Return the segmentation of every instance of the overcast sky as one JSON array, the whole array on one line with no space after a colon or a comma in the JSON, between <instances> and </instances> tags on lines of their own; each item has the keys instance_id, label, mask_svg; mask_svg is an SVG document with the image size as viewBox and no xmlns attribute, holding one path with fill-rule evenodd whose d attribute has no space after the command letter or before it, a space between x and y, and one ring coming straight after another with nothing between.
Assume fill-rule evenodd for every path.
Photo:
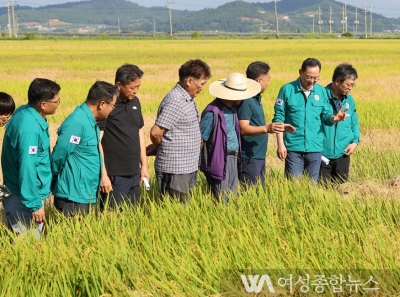
<instances>
[{"instance_id":1,"label":"overcast sky","mask_svg":"<svg viewBox=\"0 0 400 297\"><path fill-rule=\"evenodd\" d=\"M346 0L347 3L353 6L363 8L366 3L367 7L372 5L373 12L381 14L387 17L400 17L400 0ZM200 10L206 8L216 8L228 2L232 2L234 0L204 0L200 1L186 0L172 0L171 6L173 9L184 10ZM70 2L77 2L79 1L67 0L15 0L15 4L33 6L33 7ZM157 6L167 6L167 0L130 0L130 1L146 7ZM246 2L273 2L271 1L264 1L260 0L256 1L247 0ZM279 11L279 5L278 7L278 13Z\"/></svg>"}]
</instances>

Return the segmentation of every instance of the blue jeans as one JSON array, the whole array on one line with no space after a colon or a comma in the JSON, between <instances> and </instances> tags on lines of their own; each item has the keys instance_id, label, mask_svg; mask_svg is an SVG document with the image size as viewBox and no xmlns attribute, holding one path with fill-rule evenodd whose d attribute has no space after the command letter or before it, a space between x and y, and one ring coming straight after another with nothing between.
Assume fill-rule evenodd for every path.
<instances>
[{"instance_id":1,"label":"blue jeans","mask_svg":"<svg viewBox=\"0 0 400 297\"><path fill-rule=\"evenodd\" d=\"M43 231L44 223L38 223L34 222L32 217L32 213L22 202L20 196L13 194L3 200L3 207L5 212L6 218L6 223L7 227L18 235L23 235L27 233L29 229L33 229L35 236L39 239L42 237L41 232Z\"/></svg>"},{"instance_id":2,"label":"blue jeans","mask_svg":"<svg viewBox=\"0 0 400 297\"><path fill-rule=\"evenodd\" d=\"M320 169L322 152L316 153L298 152L288 151L287 156L285 162L285 173L286 177L291 178L291 177L296 178L300 178L306 172L312 180L316 182L318 181L319 173Z\"/></svg>"}]
</instances>

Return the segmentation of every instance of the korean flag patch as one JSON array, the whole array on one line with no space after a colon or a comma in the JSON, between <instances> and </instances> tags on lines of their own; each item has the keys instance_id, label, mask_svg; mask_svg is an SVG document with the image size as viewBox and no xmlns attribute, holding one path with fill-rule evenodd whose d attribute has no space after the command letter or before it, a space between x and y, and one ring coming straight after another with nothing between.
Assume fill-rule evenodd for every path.
<instances>
[{"instance_id":1,"label":"korean flag patch","mask_svg":"<svg viewBox=\"0 0 400 297\"><path fill-rule=\"evenodd\" d=\"M37 146L30 146L29 149L29 154L37 154Z\"/></svg>"},{"instance_id":2,"label":"korean flag patch","mask_svg":"<svg viewBox=\"0 0 400 297\"><path fill-rule=\"evenodd\" d=\"M277 105L282 106L283 102L283 100L281 99L277 99L276 104Z\"/></svg>"},{"instance_id":3,"label":"korean flag patch","mask_svg":"<svg viewBox=\"0 0 400 297\"><path fill-rule=\"evenodd\" d=\"M81 139L82 138L72 135L70 139L70 143L77 144L79 144Z\"/></svg>"}]
</instances>

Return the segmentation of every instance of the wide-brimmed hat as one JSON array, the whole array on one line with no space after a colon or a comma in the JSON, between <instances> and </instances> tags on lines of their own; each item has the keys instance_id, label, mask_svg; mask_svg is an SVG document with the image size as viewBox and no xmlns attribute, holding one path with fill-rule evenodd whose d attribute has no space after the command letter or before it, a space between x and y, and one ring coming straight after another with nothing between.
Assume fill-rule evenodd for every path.
<instances>
[{"instance_id":1,"label":"wide-brimmed hat","mask_svg":"<svg viewBox=\"0 0 400 297\"><path fill-rule=\"evenodd\" d=\"M209 92L214 96L221 99L228 100L242 100L250 98L257 94L261 92L261 87L259 83L251 79L246 78L243 74L239 73L232 73L225 79L221 79L212 83L209 87Z\"/></svg>"}]
</instances>

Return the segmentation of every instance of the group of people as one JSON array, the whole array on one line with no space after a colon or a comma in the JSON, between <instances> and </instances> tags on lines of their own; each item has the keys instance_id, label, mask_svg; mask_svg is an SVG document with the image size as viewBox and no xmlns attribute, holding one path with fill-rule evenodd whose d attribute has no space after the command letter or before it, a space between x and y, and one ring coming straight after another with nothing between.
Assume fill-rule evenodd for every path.
<instances>
[{"instance_id":1,"label":"group of people","mask_svg":"<svg viewBox=\"0 0 400 297\"><path fill-rule=\"evenodd\" d=\"M60 87L56 82L42 78L35 78L28 88L28 103L15 110L14 100L8 94L0 93L0 126L6 125L1 160L5 188L10 192L3 200L7 226L19 235L33 226L38 238L45 222L44 200L53 192L55 208L66 216L89 213L91 206L99 201L101 211L106 208L117 209L124 203L134 205L138 201L140 185L144 179L150 180L146 156L155 156L155 173L160 193L176 198L184 203L195 186L199 169L205 174L210 191L218 201L228 201L229 197L236 195L239 181L244 187L257 183L265 184L265 162L269 132L277 135L277 156L285 162L285 173L288 178L298 178L306 172L315 183L319 178L324 181L332 180L341 182L347 180L351 155L357 147L360 136L358 121L354 100L349 94L357 78L357 71L350 64L341 64L336 67L330 84L324 88L317 84L322 66L317 59L309 58L303 62L298 79L281 87L275 105L275 114L271 123L266 124L261 96L270 84L271 72L269 65L261 61L251 62L246 71L246 77L240 73L233 73L210 84L209 91L215 98L200 115L194 99L200 93L211 76L211 69L202 59L190 60L180 66L178 82L159 104L156 121L150 131L151 144L146 147L143 128L144 124L140 102L137 95L144 72L135 65L125 64L117 69L114 84L98 81L91 86L85 101L66 118L57 131L58 139L51 153L49 131L46 116L55 113L60 103ZM324 155L329 162L320 162Z\"/></svg>"}]
</instances>

